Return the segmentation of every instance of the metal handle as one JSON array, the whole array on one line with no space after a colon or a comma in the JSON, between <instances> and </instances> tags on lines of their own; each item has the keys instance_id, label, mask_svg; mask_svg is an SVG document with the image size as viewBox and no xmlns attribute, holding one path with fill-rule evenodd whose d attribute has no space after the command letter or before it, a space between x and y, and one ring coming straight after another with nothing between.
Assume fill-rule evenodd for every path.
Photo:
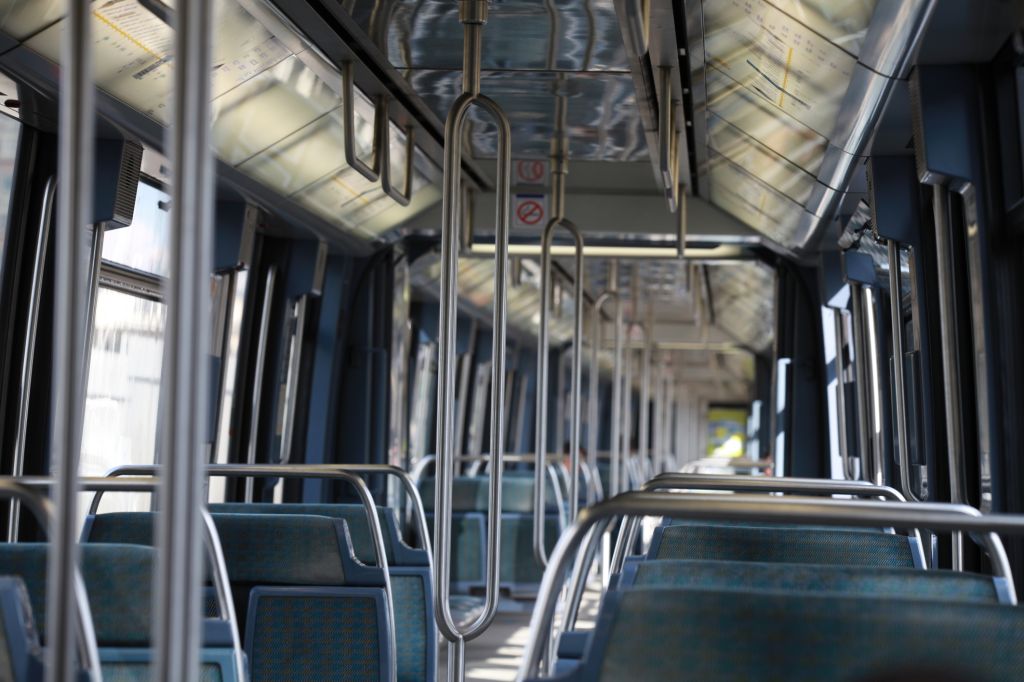
<instances>
[{"instance_id":1,"label":"metal handle","mask_svg":"<svg viewBox=\"0 0 1024 682\"><path fill-rule=\"evenodd\" d=\"M394 622L394 606L385 545L374 499L365 482L352 471L341 468L351 465L317 465L275 464L261 465L211 464L206 467L206 475L233 478L253 477L306 479L311 478L342 480L352 484L365 510L376 557L376 564L382 571L385 587L385 594L390 624ZM122 465L108 472L107 477L153 475L160 469L154 465ZM389 632L391 650L397 653L394 628L390 627ZM388 679L393 682L398 677L393 656ZM100 494L93 497L90 513L94 513L98 507ZM377 465L383 468L366 473L378 473L387 474L392 467ZM426 532L425 515L420 517L423 521L419 532ZM353 465L364 469L372 465ZM423 512L421 504L418 511Z\"/></svg>"},{"instance_id":2,"label":"metal handle","mask_svg":"<svg viewBox=\"0 0 1024 682\"><path fill-rule=\"evenodd\" d=\"M455 100L446 118L441 237L441 278L439 334L437 441L437 471L435 491L434 582L435 615L440 632L449 642L449 678L461 680L464 675L464 643L486 630L497 613L500 565L501 489L504 422L507 269L511 172L511 128L508 118L494 101L480 93L480 65L482 46L482 26L486 21L488 3L484 0L463 0L460 4L460 20L464 27L463 93ZM451 503L455 461L454 442L455 340L457 316L457 261L462 215L461 168L463 133L469 109L476 104L490 113L498 128L499 138L497 169L494 298L493 307L490 453L491 457L484 609L471 624L461 627L454 622L449 604L452 512Z\"/></svg>"},{"instance_id":3,"label":"metal handle","mask_svg":"<svg viewBox=\"0 0 1024 682\"><path fill-rule=\"evenodd\" d=\"M676 127L676 104L672 98L672 69L668 67L659 67L660 86L658 130L661 174L670 212L676 212L679 208L679 195L680 191L679 174L679 132Z\"/></svg>"},{"instance_id":4,"label":"metal handle","mask_svg":"<svg viewBox=\"0 0 1024 682\"><path fill-rule=\"evenodd\" d=\"M378 104L379 120L377 124L381 128L380 177L383 191L397 203L402 206L408 206L411 200L413 189L414 133L411 127L407 128L403 131L406 137L404 169L405 173L403 187L399 190L394 186L391 176L391 128L388 110L390 100L385 97Z\"/></svg>"},{"instance_id":5,"label":"metal handle","mask_svg":"<svg viewBox=\"0 0 1024 682\"><path fill-rule=\"evenodd\" d=\"M906 502L906 498L898 491L888 486L859 481L786 477L755 477L701 474L662 474L647 482L643 487L643 491L670 490L709 490L735 492L787 493L805 495L828 495L843 494L862 497L877 497L893 501ZM621 534L612 559L612 571L617 572L622 569L627 555L635 544L639 530L638 518L631 518L624 524L625 532ZM917 538L919 546L922 546L919 532L915 529L913 533Z\"/></svg>"},{"instance_id":6,"label":"metal handle","mask_svg":"<svg viewBox=\"0 0 1024 682\"><path fill-rule=\"evenodd\" d=\"M543 567L547 565L547 556L544 534L545 488L543 481L543 465L547 447L547 432L549 368L549 302L551 290L551 249L554 231L561 226L573 236L575 276L573 285L574 305L574 319L572 341L572 363L570 432L569 521L574 521L578 510L578 495L581 395L582 352L584 301L584 274L583 261L584 239L578 227L567 218L555 218L548 222L542 234L541 263L541 306L538 333L536 435L534 480L535 484L534 498L533 540L534 556Z\"/></svg>"},{"instance_id":7,"label":"metal handle","mask_svg":"<svg viewBox=\"0 0 1024 682\"><path fill-rule=\"evenodd\" d=\"M344 124L344 150L346 163L370 182L376 182L380 177L381 161L382 155L386 154L388 150L382 150L382 137L380 131L376 129L380 124L380 117L375 115L373 122L374 128L371 166L360 159L355 147L355 107L354 64L346 61L342 66L342 101Z\"/></svg>"},{"instance_id":8,"label":"metal handle","mask_svg":"<svg viewBox=\"0 0 1024 682\"><path fill-rule=\"evenodd\" d=\"M880 501L818 500L812 498L639 492L629 492L581 511L575 524L562 537L552 554L541 584L530 624L530 633L516 678L518 682L537 676L552 624L557 597L567 566L591 528L602 521L624 516L662 516L685 519L771 522L789 524L814 524L835 526L928 528L941 531L965 531L978 533L992 559L996 574L1004 578L1012 591L1012 578L1002 543L997 533L1024 535L1024 515L985 515L967 505Z\"/></svg>"},{"instance_id":9,"label":"metal handle","mask_svg":"<svg viewBox=\"0 0 1024 682\"><path fill-rule=\"evenodd\" d=\"M861 481L784 477L760 477L667 473L657 476L646 483L642 489L645 492L670 489L709 490L737 492L785 492L806 495L824 495L843 494L868 497L879 497L894 501L907 501L898 491L888 486L878 486ZM636 543L640 526L638 517L624 519L622 531L611 560L611 572L616 573L622 570L627 556ZM585 585L586 571L577 564L569 588L567 609L565 613L563 630L574 629ZM915 534L920 544L920 536L915 529Z\"/></svg>"},{"instance_id":10,"label":"metal handle","mask_svg":"<svg viewBox=\"0 0 1024 682\"><path fill-rule=\"evenodd\" d=\"M20 386L15 440L12 463L12 476L19 477L23 475L28 431L29 408L31 398L35 348L50 229L55 201L56 185L56 177L50 176L45 184L35 252L28 309L26 315L27 332L24 339L20 378ZM11 498L9 508L7 542L16 542L18 538L18 529L20 517L20 501L16 498Z\"/></svg>"}]
</instances>

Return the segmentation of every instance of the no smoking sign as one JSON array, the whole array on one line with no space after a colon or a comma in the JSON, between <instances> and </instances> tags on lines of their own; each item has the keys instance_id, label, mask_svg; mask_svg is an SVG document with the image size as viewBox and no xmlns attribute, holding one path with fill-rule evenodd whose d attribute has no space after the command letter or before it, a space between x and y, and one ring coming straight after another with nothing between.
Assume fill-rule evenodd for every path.
<instances>
[{"instance_id":1,"label":"no smoking sign","mask_svg":"<svg viewBox=\"0 0 1024 682\"><path fill-rule=\"evenodd\" d=\"M538 229L544 226L547 216L547 196L540 194L516 194L513 204L513 227L523 229Z\"/></svg>"}]
</instances>

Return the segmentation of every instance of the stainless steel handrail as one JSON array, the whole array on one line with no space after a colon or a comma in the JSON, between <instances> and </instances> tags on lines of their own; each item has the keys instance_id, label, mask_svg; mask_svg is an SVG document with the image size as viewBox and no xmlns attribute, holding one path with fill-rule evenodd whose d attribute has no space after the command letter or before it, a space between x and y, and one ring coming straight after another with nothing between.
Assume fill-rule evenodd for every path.
<instances>
[{"instance_id":1,"label":"stainless steel handrail","mask_svg":"<svg viewBox=\"0 0 1024 682\"><path fill-rule=\"evenodd\" d=\"M152 680L159 682L171 682L198 677L200 668L203 569L202 518L206 451L204 438L208 425L211 329L209 280L213 259L214 227L213 215L216 181L212 149L211 76L213 69L213 8L207 0L177 0L173 17L173 85L164 150L171 165L168 280L164 348L159 411L160 494L161 512L156 516L154 543L156 549Z\"/></svg>"},{"instance_id":2,"label":"stainless steel handrail","mask_svg":"<svg viewBox=\"0 0 1024 682\"><path fill-rule=\"evenodd\" d=\"M86 390L85 362L87 354L88 268L83 230L92 222L95 121L95 89L93 69L91 3L77 2L67 6L61 34L61 70L58 143L57 218L55 230L53 362L51 398L50 465L57 478L51 493L53 515L48 519L51 542L47 565L46 643L46 682L72 682L78 675L74 659L76 628L88 621L88 605L82 601L83 584L77 571L78 548L77 487ZM98 680L101 675L93 636L88 659L90 676Z\"/></svg>"},{"instance_id":3,"label":"stainless steel handrail","mask_svg":"<svg viewBox=\"0 0 1024 682\"><path fill-rule=\"evenodd\" d=\"M414 132L411 126L402 131L406 137L405 149L406 153L404 168L404 183L401 189L396 188L392 180L392 169L390 149L391 132L390 127L389 107L390 99L386 97L380 100L378 104L380 119L378 123L382 128L380 133L382 150L380 156L380 177L382 190L397 203L404 207L409 205L413 191Z\"/></svg>"},{"instance_id":4,"label":"stainless steel handrail","mask_svg":"<svg viewBox=\"0 0 1024 682\"><path fill-rule=\"evenodd\" d=\"M15 440L12 462L12 476L19 477L23 475L28 431L29 408L31 400L33 371L38 323L50 230L56 193L56 178L50 175L45 184L35 250L26 322L27 330L23 343ZM7 542L17 542L20 516L20 502L12 497L9 507Z\"/></svg>"},{"instance_id":5,"label":"stainless steel handrail","mask_svg":"<svg viewBox=\"0 0 1024 682\"><path fill-rule=\"evenodd\" d=\"M708 490L738 492L763 492L767 493L784 492L803 495L829 495L840 494L877 497L894 501L907 501L898 491L888 486L879 486L862 481L785 477L754 478L747 476L666 473L649 480L641 490L645 492L664 490ZM639 519L635 517L623 518L619 540L615 547L610 565L612 574L620 572L631 549L636 543L640 526ZM568 590L568 604L563 619L564 629L572 629L575 625L584 588L587 571L581 569L574 571ZM923 547L919 532L914 528L913 533L922 552L919 558L923 562Z\"/></svg>"},{"instance_id":6,"label":"stainless steel handrail","mask_svg":"<svg viewBox=\"0 0 1024 682\"><path fill-rule=\"evenodd\" d=\"M870 382L868 367L869 361L864 319L862 285L855 283L849 283L850 293L854 352L855 388L857 403L857 417L856 421L858 433L857 453L860 464L858 477L850 475L851 479L856 478L867 479L873 461L871 430L872 418L870 406L869 386Z\"/></svg>"},{"instance_id":7,"label":"stainless steel handrail","mask_svg":"<svg viewBox=\"0 0 1024 682\"><path fill-rule=\"evenodd\" d=\"M554 610L566 568L590 529L600 522L625 516L666 516L672 518L717 521L721 520L870 527L924 527L940 531L966 531L980 534L993 558L993 565L1002 572L1008 564L997 533L1024 535L1024 515L986 515L967 505L880 501L831 500L821 501L810 498L754 495L721 495L639 492L628 492L581 511L574 526L563 535L552 554L541 584L530 624L530 632L516 678L520 682L538 675L553 623ZM1000 572L1007 582L1012 588L1012 575Z\"/></svg>"},{"instance_id":8,"label":"stainless steel handrail","mask_svg":"<svg viewBox=\"0 0 1024 682\"><path fill-rule=\"evenodd\" d=\"M679 179L679 132L676 127L676 103L672 97L672 68L663 66L657 70L660 81L660 89L658 117L658 132L660 152L660 168L670 212L676 212L679 208L679 194L681 190Z\"/></svg>"},{"instance_id":9,"label":"stainless steel handrail","mask_svg":"<svg viewBox=\"0 0 1024 682\"><path fill-rule=\"evenodd\" d=\"M487 19L487 0L461 0L459 17L464 33L463 66L463 92L454 102L446 118L442 199L441 256L437 422L437 471L435 491L434 585L435 615L440 632L448 641L448 679L461 682L465 673L464 643L484 632L496 614L499 595L502 455L504 448L504 415L508 239L511 177L511 129L509 120L497 103L480 93L480 67L482 55L482 28ZM455 341L457 317L457 259L463 224L461 170L463 134L468 112L474 105L489 111L498 128L497 194L496 209L494 294L492 327L491 436L491 457L484 608L472 623L462 627L454 622L449 602L451 543L451 497L454 468Z\"/></svg>"},{"instance_id":10,"label":"stainless steel handrail","mask_svg":"<svg viewBox=\"0 0 1024 682\"><path fill-rule=\"evenodd\" d=\"M847 419L845 369L845 363L844 350L846 337L843 311L835 308L833 312L835 331L835 359L837 384L836 399L838 442L838 446L842 468L842 475L851 480L856 479L853 475L849 450L849 435Z\"/></svg>"},{"instance_id":11,"label":"stainless steel handrail","mask_svg":"<svg viewBox=\"0 0 1024 682\"><path fill-rule=\"evenodd\" d=\"M68 625L76 636L73 647L62 654L68 659L68 666L73 674L71 680L77 679L78 669L74 655L75 651L90 680L101 680L101 666L91 613L83 579L76 562L71 565L71 572L73 589L68 596L75 602L75 620ZM48 533L52 532L56 512L55 505L32 486L25 484L22 479L5 476L0 478L0 496L18 500L31 511L39 523ZM54 598L48 583L46 595L48 604ZM48 679L52 679L52 672L48 672Z\"/></svg>"},{"instance_id":12,"label":"stainless steel handrail","mask_svg":"<svg viewBox=\"0 0 1024 682\"><path fill-rule=\"evenodd\" d=\"M599 353L601 344L602 328L602 313L604 304L613 298L617 300L617 292L606 290L596 297L593 305L590 356L590 365L588 381L588 461L596 473L598 469L597 460L598 456L599 428L600 417L599 412L599 394L600 376Z\"/></svg>"},{"instance_id":13,"label":"stainless steel handrail","mask_svg":"<svg viewBox=\"0 0 1024 682\"><path fill-rule=\"evenodd\" d=\"M344 125L344 151L346 163L370 182L376 182L380 177L381 157L389 151L382 148L381 135L380 131L376 129L381 118L375 114L372 124L375 128L372 139L372 165L368 165L359 157L355 147L355 107L354 64L346 61L342 66L342 102Z\"/></svg>"},{"instance_id":14,"label":"stainless steel handrail","mask_svg":"<svg viewBox=\"0 0 1024 682\"><path fill-rule=\"evenodd\" d=\"M618 294L619 286L619 264L617 260L610 262L609 275L609 290L615 293L614 348L612 403L610 434L611 438L610 488L609 495L617 495L622 490L621 473L622 444L621 440L623 389L623 313L622 297Z\"/></svg>"},{"instance_id":15,"label":"stainless steel handrail","mask_svg":"<svg viewBox=\"0 0 1024 682\"><path fill-rule=\"evenodd\" d=\"M275 289L277 273L277 267L274 263L268 267L264 289L264 295L259 326L252 395L251 423L247 449L246 462L251 465L256 464L260 421L260 408L262 401L263 384L266 365L267 346L273 306L273 293ZM252 502L253 496L254 480L250 478L245 481L244 501Z\"/></svg>"},{"instance_id":16,"label":"stainless steel handrail","mask_svg":"<svg viewBox=\"0 0 1024 682\"><path fill-rule=\"evenodd\" d=\"M950 498L953 503L965 502L967 498L962 455L961 390L958 363L959 352L956 319L955 285L953 281L951 230L949 211L949 189L943 185L933 185L933 207L938 299L939 303L940 350L942 365L943 401L948 459ZM961 566L963 557L962 538L959 534L954 534L952 540L952 563L954 570Z\"/></svg>"},{"instance_id":17,"label":"stainless steel handrail","mask_svg":"<svg viewBox=\"0 0 1024 682\"><path fill-rule=\"evenodd\" d=\"M549 378L548 373L550 340L548 327L551 286L551 248L555 229L562 227L572 235L574 243L574 319L572 339L572 367L570 433L570 457L569 516L570 522L575 519L578 507L579 451L580 430L582 353L584 302L584 272L583 261L584 239L578 227L565 217L555 216L545 227L542 236L541 261L541 305L538 331L536 420L535 473L533 538L534 557L542 567L546 565L547 555L544 537L544 523L545 495L541 467L543 455L547 449L548 390ZM564 193L564 185L560 184L560 192Z\"/></svg>"},{"instance_id":18,"label":"stainless steel handrail","mask_svg":"<svg viewBox=\"0 0 1024 682\"><path fill-rule=\"evenodd\" d=\"M239 634L237 617L235 612L226 565L218 534L208 510L202 511L204 544L211 562L212 576L220 618L228 623L232 642L232 651L236 672L236 682L243 682L247 680L245 658ZM160 482L150 474L143 478L133 478L83 477L79 478L79 489L83 492L95 492L94 501L104 492L141 492L156 493ZM16 482L28 488L51 488L55 482L51 477L19 477ZM96 513L91 509L90 514Z\"/></svg>"},{"instance_id":19,"label":"stainless steel handrail","mask_svg":"<svg viewBox=\"0 0 1024 682\"><path fill-rule=\"evenodd\" d=\"M893 501L906 502L906 498L898 491L892 487L861 481L787 477L758 477L703 474L661 474L646 482L641 490L648 491L680 489L744 492L786 493L804 495L837 495L841 494L863 497L877 497ZM617 573L622 567L631 547L635 546L639 530L638 520L633 518L625 526L625 533L620 535L612 560L612 570ZM912 533L917 539L918 545L923 547L919 532L915 528Z\"/></svg>"},{"instance_id":20,"label":"stainless steel handrail","mask_svg":"<svg viewBox=\"0 0 1024 682\"><path fill-rule=\"evenodd\" d=\"M395 622L394 604L383 533L380 525L375 502L365 482L354 472L340 469L338 465L271 464L262 465L213 464L206 467L206 475L233 478L262 477L306 479L311 478L344 480L353 486L365 510L378 566L382 571L385 584L385 593L390 624ZM107 477L156 475L160 468L155 465L122 465L109 471ZM397 678L396 661L397 652L394 628L390 627L389 633L392 656L388 679L393 682ZM89 513L94 513L100 501L96 495ZM388 473L384 468L394 468L387 465L376 465L383 468L368 473ZM426 530L425 516L420 528L422 533ZM369 467L374 465L353 465L360 467Z\"/></svg>"},{"instance_id":21,"label":"stainless steel handrail","mask_svg":"<svg viewBox=\"0 0 1024 682\"><path fill-rule=\"evenodd\" d=\"M904 343L902 306L901 265L899 244L894 240L889 239L887 245L889 264L890 316L893 356L893 378L895 422L897 453L900 475L900 484L904 494L915 501L921 501L914 492L910 469L910 460L904 365Z\"/></svg>"}]
</instances>

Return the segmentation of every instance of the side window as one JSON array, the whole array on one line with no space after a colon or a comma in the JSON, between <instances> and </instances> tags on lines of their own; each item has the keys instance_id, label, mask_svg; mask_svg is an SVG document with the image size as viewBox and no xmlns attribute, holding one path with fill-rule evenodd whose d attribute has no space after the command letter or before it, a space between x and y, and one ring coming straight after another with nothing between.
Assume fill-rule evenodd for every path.
<instances>
[{"instance_id":1,"label":"side window","mask_svg":"<svg viewBox=\"0 0 1024 682\"><path fill-rule=\"evenodd\" d=\"M0 114L0 254L4 253L8 230L8 219L18 146L21 125L18 121L5 115Z\"/></svg>"},{"instance_id":2,"label":"side window","mask_svg":"<svg viewBox=\"0 0 1024 682\"><path fill-rule=\"evenodd\" d=\"M165 311L161 293L161 282L167 271L168 196L158 188L144 182L139 185L132 225L104 233L100 281L96 296L88 366L88 378L81 460L82 475L101 475L114 466L125 464L150 464L155 462ZM109 494L104 497L102 510L149 510L149 494Z\"/></svg>"}]
</instances>

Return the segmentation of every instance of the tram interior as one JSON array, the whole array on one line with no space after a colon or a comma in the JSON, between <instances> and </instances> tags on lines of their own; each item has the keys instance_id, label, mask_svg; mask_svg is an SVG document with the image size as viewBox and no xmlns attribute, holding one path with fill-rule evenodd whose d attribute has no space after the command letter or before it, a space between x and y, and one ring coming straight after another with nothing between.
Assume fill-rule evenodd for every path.
<instances>
[{"instance_id":1,"label":"tram interior","mask_svg":"<svg viewBox=\"0 0 1024 682\"><path fill-rule=\"evenodd\" d=\"M0 680L470 681L761 680L1018 680L1024 670L1024 621L1016 594L1024 585L1024 314L1024 2L1013 0L0 0L0 529Z\"/></svg>"}]
</instances>

